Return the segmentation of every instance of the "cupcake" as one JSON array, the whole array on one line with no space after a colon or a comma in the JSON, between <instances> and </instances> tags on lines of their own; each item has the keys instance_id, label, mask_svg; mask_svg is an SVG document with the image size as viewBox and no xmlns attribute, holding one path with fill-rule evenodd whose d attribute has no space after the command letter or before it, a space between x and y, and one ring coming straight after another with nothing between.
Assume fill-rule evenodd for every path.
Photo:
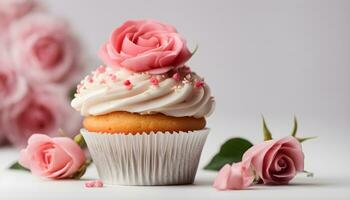
<instances>
[{"instance_id":1,"label":"cupcake","mask_svg":"<svg viewBox=\"0 0 350 200\"><path fill-rule=\"evenodd\" d=\"M84 116L82 134L85 140L100 177L106 184L115 185L160 185L191 184L194 180L203 146L210 129L206 128L206 117L210 115L214 108L214 100L211 94L210 89L203 79L190 69L186 64L192 55L187 46L186 42L173 26L152 20L129 20L113 31L108 41L101 47L99 55L105 64L100 66L84 78L77 87L77 91L71 105Z\"/></svg>"}]
</instances>

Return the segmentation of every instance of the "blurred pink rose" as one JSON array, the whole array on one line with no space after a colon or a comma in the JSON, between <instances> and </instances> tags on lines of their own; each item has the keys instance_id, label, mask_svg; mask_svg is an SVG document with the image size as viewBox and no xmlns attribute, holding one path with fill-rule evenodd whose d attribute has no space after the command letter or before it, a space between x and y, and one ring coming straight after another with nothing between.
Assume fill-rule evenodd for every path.
<instances>
[{"instance_id":1,"label":"blurred pink rose","mask_svg":"<svg viewBox=\"0 0 350 200\"><path fill-rule=\"evenodd\" d=\"M22 17L32 11L39 7L35 0L0 0L0 31L4 31L13 21L18 19Z\"/></svg>"},{"instance_id":2,"label":"blurred pink rose","mask_svg":"<svg viewBox=\"0 0 350 200\"><path fill-rule=\"evenodd\" d=\"M15 103L19 101L26 95L28 88L26 80L14 70L14 68L9 63L4 61L0 58L0 112L5 107Z\"/></svg>"},{"instance_id":3,"label":"blurred pink rose","mask_svg":"<svg viewBox=\"0 0 350 200\"><path fill-rule=\"evenodd\" d=\"M34 134L29 138L28 142L28 146L20 152L19 163L23 166L31 170L32 173L38 176L55 179L71 178L74 173L78 171L81 166L85 163L85 156L83 151L78 144L71 139L66 137L61 137L51 138L45 135L39 134Z\"/></svg>"},{"instance_id":4,"label":"blurred pink rose","mask_svg":"<svg viewBox=\"0 0 350 200\"><path fill-rule=\"evenodd\" d=\"M131 20L126 22L112 33L108 42L102 46L99 55L106 64L112 66L125 68L132 71L138 72L163 73L173 68L182 67L187 60L192 56L186 45L186 42L173 26L152 20Z\"/></svg>"},{"instance_id":5,"label":"blurred pink rose","mask_svg":"<svg viewBox=\"0 0 350 200\"><path fill-rule=\"evenodd\" d=\"M46 14L40 14L36 13L24 17L11 27L10 36L12 45L11 46L11 55L17 69L28 77L32 81L61 83L75 78L77 71L80 71L80 54L77 41L69 31L68 25L62 20Z\"/></svg>"},{"instance_id":6,"label":"blurred pink rose","mask_svg":"<svg viewBox=\"0 0 350 200\"><path fill-rule=\"evenodd\" d=\"M289 136L284 138L271 140L265 142L257 145L255 145L245 152L242 159L243 161L247 160L251 160L251 163L258 176L260 177L265 184L287 184L290 180L294 178L297 172L302 172L304 169L304 156L300 142L296 138Z\"/></svg>"},{"instance_id":7,"label":"blurred pink rose","mask_svg":"<svg viewBox=\"0 0 350 200\"><path fill-rule=\"evenodd\" d=\"M252 184L254 180L254 176L252 168L250 164L250 160L245 162L235 163L231 166L228 164L221 168L215 180L213 185L216 189L221 190L237 190L244 189L248 187Z\"/></svg>"},{"instance_id":8,"label":"blurred pink rose","mask_svg":"<svg viewBox=\"0 0 350 200\"><path fill-rule=\"evenodd\" d=\"M57 85L46 85L42 86L30 87L26 95L23 100L11 106L9 106L2 110L0 114L0 124L8 140L13 144L17 146L24 146L28 138L34 133L40 132L52 135L56 134L59 128L69 133L76 134L80 127L80 117L69 105L64 89Z\"/></svg>"}]
</instances>

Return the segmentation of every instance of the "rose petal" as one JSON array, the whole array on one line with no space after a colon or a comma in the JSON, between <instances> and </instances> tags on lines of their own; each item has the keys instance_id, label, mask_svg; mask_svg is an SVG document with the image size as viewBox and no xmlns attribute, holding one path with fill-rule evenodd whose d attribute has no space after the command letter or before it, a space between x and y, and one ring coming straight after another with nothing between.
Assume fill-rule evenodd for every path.
<instances>
[{"instance_id":1,"label":"rose petal","mask_svg":"<svg viewBox=\"0 0 350 200\"><path fill-rule=\"evenodd\" d=\"M20 152L19 159L18 161L20 165L28 169L30 168L30 160L28 154L27 156L27 151L24 149L23 148Z\"/></svg>"},{"instance_id":2,"label":"rose petal","mask_svg":"<svg viewBox=\"0 0 350 200\"><path fill-rule=\"evenodd\" d=\"M135 56L148 50L152 49L152 47L146 47L140 46L134 43L127 37L125 37L122 44L121 51L122 51L127 54L134 56Z\"/></svg>"},{"instance_id":3,"label":"rose petal","mask_svg":"<svg viewBox=\"0 0 350 200\"><path fill-rule=\"evenodd\" d=\"M219 190L227 190L231 188L232 188L232 183L230 183L231 167L229 164L227 164L221 168L213 184L213 188L214 187Z\"/></svg>"},{"instance_id":4,"label":"rose petal","mask_svg":"<svg viewBox=\"0 0 350 200\"><path fill-rule=\"evenodd\" d=\"M231 169L231 173L230 182L232 182L232 189L241 190L239 189L244 189L248 187L252 184L254 180L254 176L250 167L250 163L244 163L246 164L239 162L241 163L236 163L232 165Z\"/></svg>"},{"instance_id":5,"label":"rose petal","mask_svg":"<svg viewBox=\"0 0 350 200\"><path fill-rule=\"evenodd\" d=\"M69 169L66 174L69 175L70 175L77 171L84 163L86 159L83 151L79 146L79 145L69 138L61 137L55 137L57 138L53 138L53 141L63 149L70 157L72 162L72 166Z\"/></svg>"}]
</instances>

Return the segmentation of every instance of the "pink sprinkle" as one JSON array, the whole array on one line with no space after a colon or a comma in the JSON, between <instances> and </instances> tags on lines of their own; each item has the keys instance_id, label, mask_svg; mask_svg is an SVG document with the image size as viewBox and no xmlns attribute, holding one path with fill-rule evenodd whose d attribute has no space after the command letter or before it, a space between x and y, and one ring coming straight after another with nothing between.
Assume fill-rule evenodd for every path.
<instances>
[{"instance_id":1,"label":"pink sprinkle","mask_svg":"<svg viewBox=\"0 0 350 200\"><path fill-rule=\"evenodd\" d=\"M195 87L199 88L204 86L204 82L202 81L196 81L195 86Z\"/></svg>"},{"instance_id":2,"label":"pink sprinkle","mask_svg":"<svg viewBox=\"0 0 350 200\"><path fill-rule=\"evenodd\" d=\"M151 77L150 80L151 84L157 86L159 85L159 82L157 78L155 77Z\"/></svg>"},{"instance_id":3,"label":"pink sprinkle","mask_svg":"<svg viewBox=\"0 0 350 200\"><path fill-rule=\"evenodd\" d=\"M77 93L79 94L82 87L82 84L78 84L77 87Z\"/></svg>"},{"instance_id":4,"label":"pink sprinkle","mask_svg":"<svg viewBox=\"0 0 350 200\"><path fill-rule=\"evenodd\" d=\"M132 85L131 84L130 80L125 80L124 83L125 87L126 86Z\"/></svg>"},{"instance_id":5,"label":"pink sprinkle","mask_svg":"<svg viewBox=\"0 0 350 200\"><path fill-rule=\"evenodd\" d=\"M85 183L85 187L92 188L94 185L94 181L86 181Z\"/></svg>"},{"instance_id":6,"label":"pink sprinkle","mask_svg":"<svg viewBox=\"0 0 350 200\"><path fill-rule=\"evenodd\" d=\"M96 180L94 186L97 187L103 187L103 182L99 180Z\"/></svg>"},{"instance_id":7,"label":"pink sprinkle","mask_svg":"<svg viewBox=\"0 0 350 200\"><path fill-rule=\"evenodd\" d=\"M85 187L90 188L99 187L103 187L103 182L100 180L94 180L92 181L86 181L85 183Z\"/></svg>"},{"instance_id":8,"label":"pink sprinkle","mask_svg":"<svg viewBox=\"0 0 350 200\"><path fill-rule=\"evenodd\" d=\"M98 73L104 73L106 71L106 67L102 65L98 67L97 70Z\"/></svg>"},{"instance_id":9,"label":"pink sprinkle","mask_svg":"<svg viewBox=\"0 0 350 200\"><path fill-rule=\"evenodd\" d=\"M176 73L171 77L177 81L181 80L180 79L180 74L178 73Z\"/></svg>"},{"instance_id":10,"label":"pink sprinkle","mask_svg":"<svg viewBox=\"0 0 350 200\"><path fill-rule=\"evenodd\" d=\"M190 67L186 66L183 67L185 73L190 73L191 71Z\"/></svg>"},{"instance_id":11,"label":"pink sprinkle","mask_svg":"<svg viewBox=\"0 0 350 200\"><path fill-rule=\"evenodd\" d=\"M104 79L103 78L100 82L100 84L106 84L106 80Z\"/></svg>"},{"instance_id":12,"label":"pink sprinkle","mask_svg":"<svg viewBox=\"0 0 350 200\"><path fill-rule=\"evenodd\" d=\"M86 80L90 83L94 82L93 81L93 79L89 74L86 78Z\"/></svg>"},{"instance_id":13,"label":"pink sprinkle","mask_svg":"<svg viewBox=\"0 0 350 200\"><path fill-rule=\"evenodd\" d=\"M116 75L112 74L109 74L109 76L111 79L111 80L115 82L116 80L117 82L117 78Z\"/></svg>"},{"instance_id":14,"label":"pink sprinkle","mask_svg":"<svg viewBox=\"0 0 350 200\"><path fill-rule=\"evenodd\" d=\"M124 84L127 88L128 89L130 89L128 90L132 89L132 85L130 81L131 80L126 80L125 79Z\"/></svg>"}]
</instances>

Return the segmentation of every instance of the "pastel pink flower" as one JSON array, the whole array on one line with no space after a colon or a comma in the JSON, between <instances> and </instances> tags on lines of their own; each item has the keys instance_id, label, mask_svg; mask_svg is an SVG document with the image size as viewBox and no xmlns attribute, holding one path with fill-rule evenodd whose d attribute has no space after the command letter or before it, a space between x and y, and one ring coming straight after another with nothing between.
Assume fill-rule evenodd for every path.
<instances>
[{"instance_id":1,"label":"pastel pink flower","mask_svg":"<svg viewBox=\"0 0 350 200\"><path fill-rule=\"evenodd\" d=\"M67 24L61 19L42 13L37 13L28 15L20 20L12 26L10 31L11 45L11 55L15 65L18 70L32 81L37 82L51 82L60 83L74 80L77 74L80 70L80 53L77 41L70 32Z\"/></svg>"},{"instance_id":2,"label":"pastel pink flower","mask_svg":"<svg viewBox=\"0 0 350 200\"><path fill-rule=\"evenodd\" d=\"M0 58L0 113L3 108L4 108L19 101L23 99L27 92L28 88L27 82L26 82L25 78L16 72L9 62L5 62L4 60Z\"/></svg>"},{"instance_id":3,"label":"pastel pink flower","mask_svg":"<svg viewBox=\"0 0 350 200\"><path fill-rule=\"evenodd\" d=\"M302 172L304 169L304 155L302 151L302 147L299 141L295 137L290 136L280 139L276 139L267 141L263 143L255 145L245 152L242 159L243 161L247 160L251 160L251 163L255 171L265 184L287 184L290 180L294 178L297 172Z\"/></svg>"},{"instance_id":4,"label":"pastel pink flower","mask_svg":"<svg viewBox=\"0 0 350 200\"><path fill-rule=\"evenodd\" d=\"M214 182L213 187L214 187L219 190L237 190L244 189L248 187L253 183L254 179L254 174L251 166L250 165L250 161L246 162L235 163L231 165L227 164L223 167L222 167L217 176Z\"/></svg>"},{"instance_id":5,"label":"pastel pink flower","mask_svg":"<svg viewBox=\"0 0 350 200\"><path fill-rule=\"evenodd\" d=\"M192 56L186 45L186 42L173 26L153 20L129 20L112 32L112 33L108 41L102 46L99 52L99 55L104 62L109 66L125 68L125 69L136 72L146 72L159 74L164 73L174 68L183 67L184 63Z\"/></svg>"},{"instance_id":6,"label":"pastel pink flower","mask_svg":"<svg viewBox=\"0 0 350 200\"><path fill-rule=\"evenodd\" d=\"M38 8L38 5L36 1L32 0L0 0L0 30L4 31L12 22L20 18L34 10Z\"/></svg>"},{"instance_id":7,"label":"pastel pink flower","mask_svg":"<svg viewBox=\"0 0 350 200\"><path fill-rule=\"evenodd\" d=\"M51 138L46 135L40 134L34 134L29 138L27 147L20 152L19 163L24 167L30 169L32 173L38 176L55 179L71 178L73 174L77 172L81 166L85 163L85 155L83 151L78 144L71 139L67 137L61 137Z\"/></svg>"},{"instance_id":8,"label":"pastel pink flower","mask_svg":"<svg viewBox=\"0 0 350 200\"><path fill-rule=\"evenodd\" d=\"M0 111L0 126L9 141L16 146L23 147L26 143L27 139L34 133L41 132L50 135L55 135L60 128L68 133L76 134L80 127L80 123L81 119L78 113L75 112L69 105L65 89L57 85L37 85L34 87L30 87L24 98L20 101L12 105L7 107Z\"/></svg>"}]
</instances>

